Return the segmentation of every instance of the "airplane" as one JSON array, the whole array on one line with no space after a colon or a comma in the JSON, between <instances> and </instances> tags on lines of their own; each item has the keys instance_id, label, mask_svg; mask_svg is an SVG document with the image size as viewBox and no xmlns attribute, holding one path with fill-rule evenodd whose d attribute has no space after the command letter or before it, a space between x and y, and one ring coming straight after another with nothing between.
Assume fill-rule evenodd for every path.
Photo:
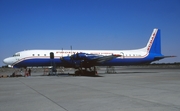
<instances>
[{"instance_id":1,"label":"airplane","mask_svg":"<svg viewBox=\"0 0 180 111\"><path fill-rule=\"evenodd\" d=\"M71 50L27 50L18 52L13 55L13 57L9 57L4 59L3 62L8 65L10 65L14 68L30 67L41 66L53 66L53 70L55 70L56 66L61 66L65 67L78 69L75 73L75 74L82 73L89 73L93 74L97 73L95 66L117 66L130 65L149 64L154 61L160 60L169 57L174 57L172 56L165 56L161 54L161 40L160 29L155 28L152 33L146 46L142 48L138 49L130 50ZM88 67L89 71L86 71ZM94 70L90 69L94 67Z\"/></svg>"}]
</instances>

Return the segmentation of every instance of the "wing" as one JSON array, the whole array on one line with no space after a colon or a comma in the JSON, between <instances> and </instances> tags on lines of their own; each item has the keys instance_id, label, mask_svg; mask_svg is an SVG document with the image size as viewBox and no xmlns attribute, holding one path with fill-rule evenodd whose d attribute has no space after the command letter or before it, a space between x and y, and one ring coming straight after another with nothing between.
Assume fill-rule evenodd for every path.
<instances>
[{"instance_id":1,"label":"wing","mask_svg":"<svg viewBox=\"0 0 180 111\"><path fill-rule=\"evenodd\" d=\"M95 63L100 63L108 61L117 57L120 57L120 55L111 55L105 56L101 55L97 55L93 58L90 58L89 61L91 61Z\"/></svg>"},{"instance_id":2,"label":"wing","mask_svg":"<svg viewBox=\"0 0 180 111\"><path fill-rule=\"evenodd\" d=\"M75 53L77 54L74 54L70 56L68 56L61 58L62 63L63 61L63 66L66 67L72 67L77 68L82 67L87 68L95 66L99 63L105 62L117 57L120 57L120 55L109 55L107 56L95 54L79 53Z\"/></svg>"}]
</instances>

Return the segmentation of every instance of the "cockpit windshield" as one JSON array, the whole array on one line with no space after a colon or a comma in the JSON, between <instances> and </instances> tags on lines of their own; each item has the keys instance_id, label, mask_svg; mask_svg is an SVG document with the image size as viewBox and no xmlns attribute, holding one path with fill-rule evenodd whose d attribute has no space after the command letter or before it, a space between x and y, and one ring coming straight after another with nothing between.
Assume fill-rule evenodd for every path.
<instances>
[{"instance_id":1,"label":"cockpit windshield","mask_svg":"<svg viewBox=\"0 0 180 111\"><path fill-rule=\"evenodd\" d=\"M20 55L21 54L17 53L13 55L13 57L20 56Z\"/></svg>"}]
</instances>

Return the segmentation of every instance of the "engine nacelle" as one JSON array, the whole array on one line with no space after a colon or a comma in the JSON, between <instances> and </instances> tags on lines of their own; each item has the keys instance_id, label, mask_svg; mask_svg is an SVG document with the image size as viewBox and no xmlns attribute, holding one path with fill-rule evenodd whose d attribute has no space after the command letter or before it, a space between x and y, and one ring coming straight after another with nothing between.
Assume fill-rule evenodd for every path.
<instances>
[{"instance_id":1,"label":"engine nacelle","mask_svg":"<svg viewBox=\"0 0 180 111\"><path fill-rule=\"evenodd\" d=\"M87 57L86 53L75 53L77 54L73 54L71 57L71 59L76 60L82 60L87 58Z\"/></svg>"}]
</instances>

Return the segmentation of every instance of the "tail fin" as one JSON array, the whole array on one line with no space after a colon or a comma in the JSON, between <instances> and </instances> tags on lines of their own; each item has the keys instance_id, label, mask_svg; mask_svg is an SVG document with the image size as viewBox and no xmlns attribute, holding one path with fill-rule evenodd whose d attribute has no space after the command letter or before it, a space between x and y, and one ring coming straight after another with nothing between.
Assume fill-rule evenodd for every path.
<instances>
[{"instance_id":1,"label":"tail fin","mask_svg":"<svg viewBox=\"0 0 180 111\"><path fill-rule=\"evenodd\" d=\"M152 53L161 54L161 39L160 30L158 29L154 29L148 42L146 47L144 48L148 51L146 52Z\"/></svg>"},{"instance_id":2,"label":"tail fin","mask_svg":"<svg viewBox=\"0 0 180 111\"><path fill-rule=\"evenodd\" d=\"M144 48L143 49L143 50L148 52L149 53L153 53L157 55L154 57L154 61L166 58L173 57L177 57L175 56L165 56L161 54L161 39L160 30L158 29L154 29L148 42L146 47Z\"/></svg>"}]
</instances>

